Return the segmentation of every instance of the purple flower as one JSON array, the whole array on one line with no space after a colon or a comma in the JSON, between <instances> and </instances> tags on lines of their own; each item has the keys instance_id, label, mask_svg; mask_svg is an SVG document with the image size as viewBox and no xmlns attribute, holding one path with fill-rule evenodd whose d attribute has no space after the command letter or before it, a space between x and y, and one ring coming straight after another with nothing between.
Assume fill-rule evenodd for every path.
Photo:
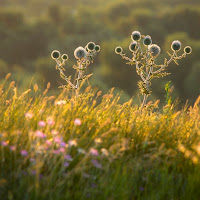
<instances>
[{"instance_id":1,"label":"purple flower","mask_svg":"<svg viewBox=\"0 0 200 200\"><path fill-rule=\"evenodd\" d=\"M22 156L26 157L28 154L29 153L25 150L21 150L20 153Z\"/></svg>"},{"instance_id":2,"label":"purple flower","mask_svg":"<svg viewBox=\"0 0 200 200\"><path fill-rule=\"evenodd\" d=\"M91 162L94 166L94 167L98 168L102 168L102 165L96 160L92 160Z\"/></svg>"},{"instance_id":3,"label":"purple flower","mask_svg":"<svg viewBox=\"0 0 200 200\"><path fill-rule=\"evenodd\" d=\"M144 191L144 187L140 186L140 191Z\"/></svg>"},{"instance_id":4,"label":"purple flower","mask_svg":"<svg viewBox=\"0 0 200 200\"><path fill-rule=\"evenodd\" d=\"M64 142L60 142L60 146L62 147L66 147L66 143Z\"/></svg>"},{"instance_id":5,"label":"purple flower","mask_svg":"<svg viewBox=\"0 0 200 200\"><path fill-rule=\"evenodd\" d=\"M67 156L66 154L64 158L69 161L72 161L73 160L71 156L71 155L68 154Z\"/></svg>"},{"instance_id":6,"label":"purple flower","mask_svg":"<svg viewBox=\"0 0 200 200\"><path fill-rule=\"evenodd\" d=\"M64 164L65 167L68 167L69 165L68 161L67 163L66 161Z\"/></svg>"}]
</instances>

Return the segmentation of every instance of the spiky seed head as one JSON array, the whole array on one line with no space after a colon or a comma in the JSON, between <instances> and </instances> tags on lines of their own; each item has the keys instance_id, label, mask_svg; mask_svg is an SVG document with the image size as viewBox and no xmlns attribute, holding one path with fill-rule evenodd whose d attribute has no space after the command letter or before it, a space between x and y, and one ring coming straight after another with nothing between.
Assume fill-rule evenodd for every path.
<instances>
[{"instance_id":1,"label":"spiky seed head","mask_svg":"<svg viewBox=\"0 0 200 200\"><path fill-rule=\"evenodd\" d=\"M160 54L161 50L161 48L156 44L151 44L153 45L149 45L148 47L150 54L154 57L158 56Z\"/></svg>"},{"instance_id":2,"label":"spiky seed head","mask_svg":"<svg viewBox=\"0 0 200 200\"><path fill-rule=\"evenodd\" d=\"M186 46L184 49L184 51L186 54L190 54L192 52L192 48L190 46Z\"/></svg>"},{"instance_id":3,"label":"spiky seed head","mask_svg":"<svg viewBox=\"0 0 200 200\"><path fill-rule=\"evenodd\" d=\"M60 52L58 50L54 50L53 52L52 50L51 57L54 59L59 59L60 57Z\"/></svg>"},{"instance_id":4,"label":"spiky seed head","mask_svg":"<svg viewBox=\"0 0 200 200\"><path fill-rule=\"evenodd\" d=\"M146 36L145 36L143 40L143 44L147 46L152 44L152 40L150 36L148 35Z\"/></svg>"},{"instance_id":5,"label":"spiky seed head","mask_svg":"<svg viewBox=\"0 0 200 200\"><path fill-rule=\"evenodd\" d=\"M68 55L67 54L63 54L62 56L62 60L67 61L68 59Z\"/></svg>"},{"instance_id":6,"label":"spiky seed head","mask_svg":"<svg viewBox=\"0 0 200 200\"><path fill-rule=\"evenodd\" d=\"M117 54L123 53L121 52L123 51L122 47L119 46L115 48L116 55Z\"/></svg>"},{"instance_id":7,"label":"spiky seed head","mask_svg":"<svg viewBox=\"0 0 200 200\"><path fill-rule=\"evenodd\" d=\"M174 41L173 41L171 45L171 49L174 51L179 51L181 48L181 42L177 40L176 40Z\"/></svg>"},{"instance_id":8,"label":"spiky seed head","mask_svg":"<svg viewBox=\"0 0 200 200\"><path fill-rule=\"evenodd\" d=\"M95 47L95 43L94 42L90 42L87 44L87 48L89 51L93 51Z\"/></svg>"},{"instance_id":9,"label":"spiky seed head","mask_svg":"<svg viewBox=\"0 0 200 200\"><path fill-rule=\"evenodd\" d=\"M133 42L129 45L129 49L132 53L133 52L137 49L137 42L133 41L135 42Z\"/></svg>"},{"instance_id":10,"label":"spiky seed head","mask_svg":"<svg viewBox=\"0 0 200 200\"><path fill-rule=\"evenodd\" d=\"M95 51L98 52L100 51L100 46L99 45L95 45Z\"/></svg>"},{"instance_id":11,"label":"spiky seed head","mask_svg":"<svg viewBox=\"0 0 200 200\"><path fill-rule=\"evenodd\" d=\"M139 41L141 38L141 33L138 31L133 31L131 37L132 40L135 41Z\"/></svg>"},{"instance_id":12,"label":"spiky seed head","mask_svg":"<svg viewBox=\"0 0 200 200\"><path fill-rule=\"evenodd\" d=\"M87 53L88 52L84 49L86 48L84 48L80 46L81 47L76 48L74 52L74 55L76 59L82 59L86 57Z\"/></svg>"}]
</instances>

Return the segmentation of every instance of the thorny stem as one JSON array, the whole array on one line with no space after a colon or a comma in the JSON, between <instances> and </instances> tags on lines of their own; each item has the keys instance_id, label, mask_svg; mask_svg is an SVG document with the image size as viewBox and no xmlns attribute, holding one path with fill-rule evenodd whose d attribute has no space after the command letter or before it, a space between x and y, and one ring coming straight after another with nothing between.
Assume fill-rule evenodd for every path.
<instances>
[{"instance_id":1,"label":"thorny stem","mask_svg":"<svg viewBox=\"0 0 200 200\"><path fill-rule=\"evenodd\" d=\"M63 71L58 61L58 59L56 59L56 62L59 70L62 75L67 83L74 89L76 90L77 89L76 86L75 86L68 80Z\"/></svg>"}]
</instances>

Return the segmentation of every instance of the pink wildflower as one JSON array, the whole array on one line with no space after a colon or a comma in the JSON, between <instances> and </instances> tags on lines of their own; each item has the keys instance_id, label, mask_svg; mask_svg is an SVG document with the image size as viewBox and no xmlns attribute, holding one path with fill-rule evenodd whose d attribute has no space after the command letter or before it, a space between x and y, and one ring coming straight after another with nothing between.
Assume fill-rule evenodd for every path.
<instances>
[{"instance_id":1,"label":"pink wildflower","mask_svg":"<svg viewBox=\"0 0 200 200\"><path fill-rule=\"evenodd\" d=\"M1 142L2 146L6 147L4 146L8 146L9 142L7 141L3 141Z\"/></svg>"},{"instance_id":2,"label":"pink wildflower","mask_svg":"<svg viewBox=\"0 0 200 200\"><path fill-rule=\"evenodd\" d=\"M45 138L47 136L41 131L37 130L36 132L36 136L40 138Z\"/></svg>"},{"instance_id":3,"label":"pink wildflower","mask_svg":"<svg viewBox=\"0 0 200 200\"><path fill-rule=\"evenodd\" d=\"M43 121L41 121L37 124L41 127L45 127L46 125L47 124Z\"/></svg>"},{"instance_id":4,"label":"pink wildflower","mask_svg":"<svg viewBox=\"0 0 200 200\"><path fill-rule=\"evenodd\" d=\"M55 143L61 143L62 142L62 138L58 137L55 137L54 140Z\"/></svg>"},{"instance_id":5,"label":"pink wildflower","mask_svg":"<svg viewBox=\"0 0 200 200\"><path fill-rule=\"evenodd\" d=\"M90 149L90 154L94 156L98 156L99 154L98 150L93 148Z\"/></svg>"},{"instance_id":6,"label":"pink wildflower","mask_svg":"<svg viewBox=\"0 0 200 200\"><path fill-rule=\"evenodd\" d=\"M82 123L80 119L78 118L77 118L74 120L74 124L78 126L80 126Z\"/></svg>"},{"instance_id":7,"label":"pink wildflower","mask_svg":"<svg viewBox=\"0 0 200 200\"><path fill-rule=\"evenodd\" d=\"M10 146L10 150L13 151L17 150L16 149L16 147L14 146Z\"/></svg>"},{"instance_id":8,"label":"pink wildflower","mask_svg":"<svg viewBox=\"0 0 200 200\"><path fill-rule=\"evenodd\" d=\"M51 140L46 140L45 143L49 146L51 146L52 142Z\"/></svg>"},{"instance_id":9,"label":"pink wildflower","mask_svg":"<svg viewBox=\"0 0 200 200\"><path fill-rule=\"evenodd\" d=\"M26 114L25 112L25 117L29 119L30 119L34 116L33 115L31 112L27 112Z\"/></svg>"}]
</instances>

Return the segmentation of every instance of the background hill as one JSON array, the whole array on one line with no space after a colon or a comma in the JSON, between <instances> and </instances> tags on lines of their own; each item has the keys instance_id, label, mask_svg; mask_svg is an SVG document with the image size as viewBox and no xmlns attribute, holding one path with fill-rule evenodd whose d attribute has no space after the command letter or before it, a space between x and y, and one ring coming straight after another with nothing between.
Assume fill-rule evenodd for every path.
<instances>
[{"instance_id":1,"label":"background hill","mask_svg":"<svg viewBox=\"0 0 200 200\"><path fill-rule=\"evenodd\" d=\"M35 82L40 83L45 86L47 82L51 81L52 89L56 91L61 82L59 75L54 66L55 65L50 56L51 51L58 48L62 53L66 53L71 57L66 67L69 74L74 74L72 66L75 61L73 54L74 50L77 46L84 45L90 41L100 44L102 50L89 70L94 74L90 82L94 87L95 85L105 92L107 92L109 88L114 87L124 91L123 97L127 100L132 96L137 96L138 92L137 84L138 78L134 68L126 65L114 52L114 48L118 45L124 46L125 51L128 52L128 46L130 42L130 35L133 30L139 30L144 36L148 34L152 36L153 42L161 46L162 50L162 55L158 62L163 62L163 58L168 56L166 51L170 50L172 40L177 39L181 40L184 45L191 45L193 49L193 53L185 59L181 61L179 67L172 63L168 71L173 74L165 78L153 81L153 94L152 98L159 98L162 100L164 96L164 86L170 79L175 88L174 93L174 98L178 96L183 104L188 99L193 103L200 93L199 87L200 83L199 75L200 73L200 60L199 56L200 48L200 2L197 0L185 1L187 0L176 0L172 1L166 0L112 0L108 1L104 0L47 0L1 0L0 5L0 76L2 80L6 73L12 72L13 79L17 81L19 87L23 88L30 84Z\"/></svg>"}]
</instances>

